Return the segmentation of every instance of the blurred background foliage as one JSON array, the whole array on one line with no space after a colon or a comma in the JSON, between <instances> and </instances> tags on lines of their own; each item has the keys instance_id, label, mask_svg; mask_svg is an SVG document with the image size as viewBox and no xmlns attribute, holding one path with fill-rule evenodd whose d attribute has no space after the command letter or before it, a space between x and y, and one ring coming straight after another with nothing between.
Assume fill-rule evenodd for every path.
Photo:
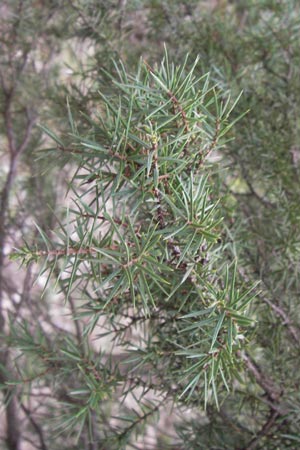
<instances>
[{"instance_id":1,"label":"blurred background foliage","mask_svg":"<svg viewBox=\"0 0 300 450\"><path fill-rule=\"evenodd\" d=\"M192 0L188 1L166 0L48 0L4 0L0 6L1 65L0 70L1 142L0 159L1 206L0 215L0 323L2 341L0 359L3 424L0 431L2 449L106 449L123 448L168 449L298 449L300 440L299 353L300 331L299 303L300 237L300 123L299 118L300 84L300 6L298 0ZM242 96L233 111L233 119L247 112L229 132L227 144L211 155L209 177L212 200L221 199L219 207L224 218L221 238L225 243L220 264L236 259L239 284L249 286L259 281L259 290L251 308L251 316L256 320L248 338L247 353L241 355L241 378L228 393L222 393L220 408L211 403L205 412L199 403L185 405L172 396L143 400L136 395L128 406L119 404L114 394L121 376L112 358L105 361L97 349L97 339L88 349L80 344L85 322L77 319L76 303L70 294L67 304L63 302L65 286L62 282L60 297L49 288L41 299L43 279L32 286L38 270L33 263L19 271L16 261L8 261L9 253L24 242L34 249L39 237L33 223L50 233L63 217L61 207L75 167L66 154L42 159L40 150L52 146L51 140L37 125L44 125L67 143L71 141L67 98L78 135L94 138L90 122L99 110L99 90L110 97L116 90L108 74L117 75L115 61L121 60L134 73L141 57L152 67L163 58L165 43L170 61L179 66L190 54L189 62L199 55L199 74L209 73L222 98ZM80 396L79 387L86 382L94 396L89 402L104 403L101 418L79 408ZM92 373L97 363L101 366L101 387L95 372L95 390L84 370L85 365ZM120 410L124 415L125 428L107 418L120 417ZM142 319L140 329L135 331L137 338L143 331Z\"/></svg>"}]
</instances>

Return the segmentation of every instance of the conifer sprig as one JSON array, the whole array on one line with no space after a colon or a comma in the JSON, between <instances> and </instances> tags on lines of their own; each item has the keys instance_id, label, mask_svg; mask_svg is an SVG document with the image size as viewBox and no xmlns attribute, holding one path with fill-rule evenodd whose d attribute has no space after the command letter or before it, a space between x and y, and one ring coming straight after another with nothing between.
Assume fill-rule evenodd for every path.
<instances>
[{"instance_id":1,"label":"conifer sprig","mask_svg":"<svg viewBox=\"0 0 300 450\"><path fill-rule=\"evenodd\" d=\"M229 390L232 379L238 376L240 361L238 353L247 343L246 332L253 322L246 312L254 296L250 289L239 290L236 269L220 268L218 256L222 251L222 222L209 177L211 169L205 158L214 150L225 144L223 137L230 128L229 118L232 108L230 99L221 105L221 93L210 83L208 74L198 76L197 60L189 69L188 59L179 68L169 63L167 54L159 67L152 68L141 60L136 75L130 75L121 63L116 65L117 79L111 78L117 92L110 96L100 93L98 112L88 119L91 131L84 137L78 133L69 107L68 114L72 133L66 138L58 137L46 127L42 128L57 145L51 151L51 156L67 158L76 169L69 186L73 197L73 205L67 212L66 218L50 235L38 227L41 240L35 250L26 246L16 253L25 262L45 260L40 273L47 276L46 285L51 286L56 273L56 285L67 298L73 295L80 298L76 320L85 320L82 345L91 333L99 330L99 343L106 335L115 341L127 357L120 363L114 362L114 354L98 355L100 367L86 364L87 356L74 348L62 351L80 375L80 386L67 395L76 399L62 419L62 427L69 429L83 424L94 413L101 415L95 399L106 399L108 386L104 389L102 376L99 371L104 359L112 361L109 386L121 384L126 398L142 386L145 391L159 388L160 395L166 398L175 390L178 402L202 401L205 406L213 399L219 405L218 395L225 389ZM159 402L149 409L140 404L141 411L125 417L129 425L116 432L122 440L161 407ZM137 325L141 329L138 337L131 343L126 337ZM136 380L128 386L128 378ZM50 157L48 148L44 156Z\"/></svg>"}]
</instances>

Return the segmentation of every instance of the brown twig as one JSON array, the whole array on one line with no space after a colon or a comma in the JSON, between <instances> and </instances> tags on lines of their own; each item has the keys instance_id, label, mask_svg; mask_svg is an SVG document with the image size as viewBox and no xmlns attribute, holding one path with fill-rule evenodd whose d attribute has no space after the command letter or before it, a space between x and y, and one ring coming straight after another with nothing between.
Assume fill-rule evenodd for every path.
<instances>
[{"instance_id":1,"label":"brown twig","mask_svg":"<svg viewBox=\"0 0 300 450\"><path fill-rule=\"evenodd\" d=\"M258 384L263 390L266 394L270 402L270 407L277 412L284 413L279 406L279 401L283 393L281 388L276 385L270 377L263 374L260 368L252 359L247 353L239 351L238 356L244 361L246 366L248 370L252 375Z\"/></svg>"},{"instance_id":2,"label":"brown twig","mask_svg":"<svg viewBox=\"0 0 300 450\"><path fill-rule=\"evenodd\" d=\"M300 334L299 329L296 328L293 324L290 318L286 312L279 306L274 303L274 301L269 300L266 296L262 296L262 300L274 311L277 316L283 319L282 325L286 326L290 334L293 338L298 346L299 346L300 342Z\"/></svg>"},{"instance_id":3,"label":"brown twig","mask_svg":"<svg viewBox=\"0 0 300 450\"><path fill-rule=\"evenodd\" d=\"M267 436L274 425L279 415L277 411L273 410L272 410L267 420L261 429L253 439L242 449L240 450L253 450L257 447L259 443L262 438Z\"/></svg>"},{"instance_id":4,"label":"brown twig","mask_svg":"<svg viewBox=\"0 0 300 450\"><path fill-rule=\"evenodd\" d=\"M265 282L264 277L262 277L260 286L264 286L266 291L261 292L260 296L261 300L267 304L274 312L277 316L283 319L282 325L286 326L290 334L293 338L296 344L299 345L300 341L300 331L296 328L288 314L284 310L279 304L279 300L273 297L271 301L269 298L269 288L266 281ZM242 276L245 281L249 283L249 279L245 273L243 269L239 268L239 272Z\"/></svg>"},{"instance_id":5,"label":"brown twig","mask_svg":"<svg viewBox=\"0 0 300 450\"><path fill-rule=\"evenodd\" d=\"M39 438L40 444L40 449L43 450L48 450L48 448L46 445L45 440L43 434L42 428L34 419L30 410L22 403L20 405L21 408L24 412Z\"/></svg>"}]
</instances>

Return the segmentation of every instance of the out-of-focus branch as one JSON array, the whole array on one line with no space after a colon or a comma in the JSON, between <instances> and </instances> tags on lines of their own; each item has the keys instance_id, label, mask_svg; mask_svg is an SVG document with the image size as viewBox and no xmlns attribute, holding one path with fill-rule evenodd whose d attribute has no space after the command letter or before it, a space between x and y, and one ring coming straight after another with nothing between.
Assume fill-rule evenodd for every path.
<instances>
[{"instance_id":1,"label":"out-of-focus branch","mask_svg":"<svg viewBox=\"0 0 300 450\"><path fill-rule=\"evenodd\" d=\"M19 419L17 413L18 407L16 398L12 397L8 402L6 406L6 445L9 450L20 450L20 437L21 435L19 425ZM0 373L0 383L4 382L1 372Z\"/></svg>"},{"instance_id":2,"label":"out-of-focus branch","mask_svg":"<svg viewBox=\"0 0 300 450\"><path fill-rule=\"evenodd\" d=\"M274 425L279 414L276 411L272 410L267 420L261 429L253 439L242 449L240 450L252 450L256 449L259 444L260 440L264 437L267 436Z\"/></svg>"},{"instance_id":3,"label":"out-of-focus branch","mask_svg":"<svg viewBox=\"0 0 300 450\"><path fill-rule=\"evenodd\" d=\"M32 134L32 130L36 122L36 118L34 113L27 108L26 109L27 123L24 135L22 140L17 149L17 153L19 154L23 153L26 149L29 143Z\"/></svg>"},{"instance_id":4,"label":"out-of-focus branch","mask_svg":"<svg viewBox=\"0 0 300 450\"><path fill-rule=\"evenodd\" d=\"M250 356L245 353L240 352L240 356L245 363L248 370L252 375L261 388L264 390L267 396L271 403L271 407L274 406L272 409L279 411L278 403L282 394L282 390L275 384L271 378L263 374L259 366L254 362Z\"/></svg>"},{"instance_id":5,"label":"out-of-focus branch","mask_svg":"<svg viewBox=\"0 0 300 450\"><path fill-rule=\"evenodd\" d=\"M5 83L4 76L1 72L0 83L4 100L2 112L3 117L4 133L6 135L9 159L9 164L8 171L0 196L0 333L4 332L5 318L2 308L4 289L5 245L7 234L7 216L9 209L10 195L16 174L18 160L21 154L27 149L32 133L32 129L36 120L28 108L26 108L27 121L23 135L18 145L17 134L14 125L14 120L13 103L16 93L17 85L24 70L27 64L29 50L24 50L21 65L15 68L15 72L11 78L11 85L9 88ZM21 433L18 414L18 400L16 396L12 395L7 404L5 409L6 419L6 444L9 450L20 450L21 440ZM16 39L17 31L20 21L21 10L23 6L23 1L19 1L19 11L12 35L13 37L12 47ZM10 364L9 359L9 352L5 351L0 357L0 361L3 366L7 368ZM3 386L7 382L5 372L0 370L0 382ZM12 66L13 49L9 54L10 60L10 65ZM3 394L10 395L9 391L5 390Z\"/></svg>"},{"instance_id":6,"label":"out-of-focus branch","mask_svg":"<svg viewBox=\"0 0 300 450\"><path fill-rule=\"evenodd\" d=\"M10 157L8 173L2 190L0 196L0 331L3 327L3 316L1 310L1 306L3 294L3 281L4 251L6 236L6 217L9 206L9 198L12 187L14 181L19 157L26 149L30 141L32 131L35 121L35 117L31 116L28 109L26 112L28 117L27 124L22 141L17 146L15 133L13 128L13 124L11 108L12 97L10 95L6 97L6 101L3 112L5 131L7 137L9 153Z\"/></svg>"},{"instance_id":7,"label":"out-of-focus branch","mask_svg":"<svg viewBox=\"0 0 300 450\"><path fill-rule=\"evenodd\" d=\"M48 450L48 448L46 445L42 429L40 425L33 419L31 411L22 403L20 404L21 408L24 412L39 438L40 443L40 447L38 447L42 450Z\"/></svg>"},{"instance_id":8,"label":"out-of-focus branch","mask_svg":"<svg viewBox=\"0 0 300 450\"><path fill-rule=\"evenodd\" d=\"M264 277L260 275L261 282L260 287L264 288L260 295L260 299L264 302L273 310L276 315L282 319L282 325L286 326L291 336L294 340L298 346L300 342L300 331L293 323L289 316L279 304L279 300L272 296L272 299L269 298L270 294L270 288L267 283ZM246 274L244 270L240 267L239 272L243 279L248 283L250 283L250 281ZM251 256L248 254L249 258Z\"/></svg>"},{"instance_id":9,"label":"out-of-focus branch","mask_svg":"<svg viewBox=\"0 0 300 450\"><path fill-rule=\"evenodd\" d=\"M5 130L8 142L8 147L10 155L11 160L16 153L17 147L17 146L14 133L13 130L13 124L11 110L11 106L13 95L13 87L7 95L6 93L5 100L4 109L3 113Z\"/></svg>"},{"instance_id":10,"label":"out-of-focus branch","mask_svg":"<svg viewBox=\"0 0 300 450\"><path fill-rule=\"evenodd\" d=\"M282 325L286 326L290 334L293 338L298 346L300 342L300 334L299 329L296 328L293 324L290 318L286 312L279 306L272 301L266 296L263 296L262 299L265 303L267 303L270 308L274 311L276 315L282 319Z\"/></svg>"}]
</instances>

